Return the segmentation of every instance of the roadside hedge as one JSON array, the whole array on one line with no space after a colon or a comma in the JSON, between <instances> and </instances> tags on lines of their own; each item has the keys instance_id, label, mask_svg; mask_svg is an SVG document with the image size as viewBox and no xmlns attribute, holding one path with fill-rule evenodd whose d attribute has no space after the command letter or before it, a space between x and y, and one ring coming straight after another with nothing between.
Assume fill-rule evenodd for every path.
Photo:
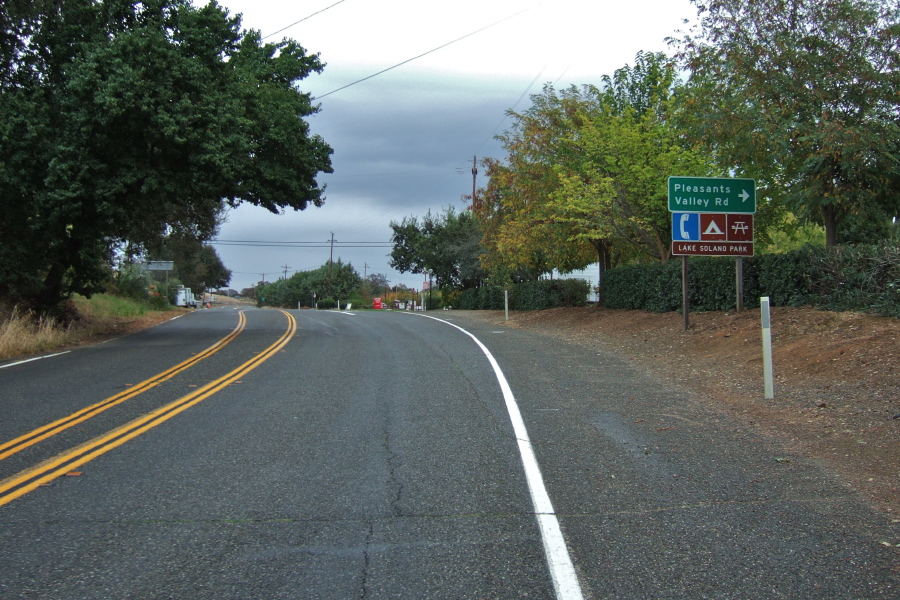
<instances>
[{"instance_id":1,"label":"roadside hedge","mask_svg":"<svg viewBox=\"0 0 900 600\"><path fill-rule=\"evenodd\" d=\"M885 316L900 317L900 245L872 245L842 246L829 249L809 247L783 254L763 255L744 259L744 306L749 307L759 306L759 297L768 296L773 306L814 306L822 309L871 311ZM607 271L604 281L604 304L609 308L636 309L657 312L679 311L681 307L681 260L671 260L664 263L628 265ZM697 311L735 309L735 259L724 257L691 257L689 261L689 295L691 310Z\"/></svg>"},{"instance_id":2,"label":"roadside hedge","mask_svg":"<svg viewBox=\"0 0 900 600\"><path fill-rule=\"evenodd\" d=\"M509 310L540 310L558 307L586 306L590 287L589 282L579 279L568 279L566 280L546 280L525 282L512 286L509 290ZM463 290L459 295L458 308L472 310L504 310L504 288L499 286L485 286L483 287Z\"/></svg>"}]
</instances>

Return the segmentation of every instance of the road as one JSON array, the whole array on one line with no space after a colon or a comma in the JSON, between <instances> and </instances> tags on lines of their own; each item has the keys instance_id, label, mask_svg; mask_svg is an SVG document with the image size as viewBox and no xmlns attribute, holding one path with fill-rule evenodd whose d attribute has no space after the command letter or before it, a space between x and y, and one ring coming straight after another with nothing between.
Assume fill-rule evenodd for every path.
<instances>
[{"instance_id":1,"label":"road","mask_svg":"<svg viewBox=\"0 0 900 600\"><path fill-rule=\"evenodd\" d=\"M776 440L766 439L673 385L650 377L619 357L515 329L493 327L459 313L292 311L221 308L197 311L131 336L30 362L0 364L0 599L39 598L324 598L897 598L900 594L900 528L896 517L873 511L845 484Z\"/></svg>"}]
</instances>

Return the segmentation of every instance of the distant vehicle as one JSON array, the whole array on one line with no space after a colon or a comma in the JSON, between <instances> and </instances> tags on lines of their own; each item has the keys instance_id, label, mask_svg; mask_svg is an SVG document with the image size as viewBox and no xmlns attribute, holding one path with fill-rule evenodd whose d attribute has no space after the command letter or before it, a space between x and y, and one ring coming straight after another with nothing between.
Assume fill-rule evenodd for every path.
<instances>
[{"instance_id":1,"label":"distant vehicle","mask_svg":"<svg viewBox=\"0 0 900 600\"><path fill-rule=\"evenodd\" d=\"M198 304L196 297L193 294L190 288L180 286L176 289L175 296L175 305L180 306L193 308L197 308Z\"/></svg>"}]
</instances>

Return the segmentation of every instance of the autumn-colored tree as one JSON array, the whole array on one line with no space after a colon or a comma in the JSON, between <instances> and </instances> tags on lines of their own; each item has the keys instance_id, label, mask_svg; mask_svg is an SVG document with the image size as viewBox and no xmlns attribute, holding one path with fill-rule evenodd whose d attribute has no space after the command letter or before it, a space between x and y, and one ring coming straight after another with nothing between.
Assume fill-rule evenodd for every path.
<instances>
[{"instance_id":1,"label":"autumn-colored tree","mask_svg":"<svg viewBox=\"0 0 900 600\"><path fill-rule=\"evenodd\" d=\"M541 95L532 97L532 106L524 113L511 113L515 124L501 139L508 154L505 162L487 160L490 182L478 207L491 267L530 268L540 273L556 268L564 272L598 261L601 289L604 271L624 256L643 256L665 261L670 257L671 221L667 203L667 178L672 175L711 175L711 161L706 154L690 148L671 120L677 89L675 64L664 53L638 53L633 66L626 66L603 79L601 86L574 87L558 92L548 86Z\"/></svg>"},{"instance_id":2,"label":"autumn-colored tree","mask_svg":"<svg viewBox=\"0 0 900 600\"><path fill-rule=\"evenodd\" d=\"M575 171L558 170L563 185L554 195L554 209L561 220L576 223L578 230L595 238L599 235L626 245L632 253L663 261L669 260L671 248L671 220L667 202L667 178L672 175L708 176L712 168L708 156L685 147L678 131L653 111L640 112L629 105L617 112L614 106L607 105L583 124L570 141L582 158Z\"/></svg>"},{"instance_id":3,"label":"autumn-colored tree","mask_svg":"<svg viewBox=\"0 0 900 600\"><path fill-rule=\"evenodd\" d=\"M485 161L490 181L475 209L484 233L484 244L488 251L484 262L493 273L526 275L534 278L555 268L565 272L581 268L592 262L594 256L591 247L578 237L568 224L557 219L549 203L551 194L559 188L558 167L577 160L571 145L567 143L572 127L577 127L582 115L593 112L598 97L590 86L580 89L573 87L558 92L548 85L541 94L532 96L532 106L522 113L508 112L513 121L511 128L499 137L507 154L505 160L489 159Z\"/></svg>"},{"instance_id":4,"label":"autumn-colored tree","mask_svg":"<svg viewBox=\"0 0 900 600\"><path fill-rule=\"evenodd\" d=\"M627 66L604 78L591 113L583 113L572 119L566 142L570 147L568 154L577 158L555 167L559 186L551 195L550 207L556 221L570 226L572 238L585 240L595 248L599 260L601 298L604 269L614 265L615 259L623 254L665 261L671 254L671 220L667 202L667 178L672 175L710 175L709 157L688 147L670 119L675 93L675 66L665 54L638 53L634 66Z\"/></svg>"}]
</instances>

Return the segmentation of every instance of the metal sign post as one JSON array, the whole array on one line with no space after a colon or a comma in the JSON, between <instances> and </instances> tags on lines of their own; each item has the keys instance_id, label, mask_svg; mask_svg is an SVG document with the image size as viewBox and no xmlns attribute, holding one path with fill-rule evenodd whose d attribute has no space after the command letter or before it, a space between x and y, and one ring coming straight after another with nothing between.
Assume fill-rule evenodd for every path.
<instances>
[{"instance_id":1,"label":"metal sign post","mask_svg":"<svg viewBox=\"0 0 900 600\"><path fill-rule=\"evenodd\" d=\"M682 288L683 300L682 304L683 318L683 331L687 331L689 327L689 301L688 256L682 256Z\"/></svg>"}]
</instances>

